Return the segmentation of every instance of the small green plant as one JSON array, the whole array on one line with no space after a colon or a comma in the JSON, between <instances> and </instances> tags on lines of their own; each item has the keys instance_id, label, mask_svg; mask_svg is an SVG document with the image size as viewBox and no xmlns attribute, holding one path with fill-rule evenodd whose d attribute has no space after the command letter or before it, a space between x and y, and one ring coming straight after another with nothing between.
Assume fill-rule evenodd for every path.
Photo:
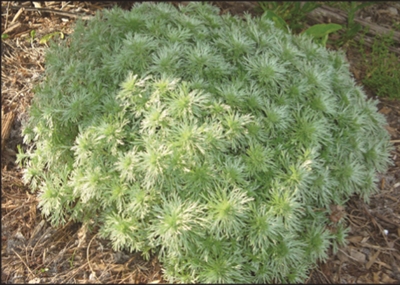
<instances>
[{"instance_id":1,"label":"small green plant","mask_svg":"<svg viewBox=\"0 0 400 285\"><path fill-rule=\"evenodd\" d=\"M39 268L41 269L37 269L36 272L37 275L45 273L50 270L47 268Z\"/></svg>"},{"instance_id":2,"label":"small green plant","mask_svg":"<svg viewBox=\"0 0 400 285\"><path fill-rule=\"evenodd\" d=\"M379 36L374 40L371 53L367 56L364 56L364 65L366 68L366 75L362 82L364 84L373 90L378 96L382 96L400 99L400 60L396 55L388 50L388 46L394 46L393 33L385 35Z\"/></svg>"},{"instance_id":3,"label":"small green plant","mask_svg":"<svg viewBox=\"0 0 400 285\"><path fill-rule=\"evenodd\" d=\"M273 21L276 27L287 32L290 32L289 26L288 25L283 18L279 16L274 12L270 10L266 10L263 14L262 17L263 17L272 21Z\"/></svg>"},{"instance_id":4,"label":"small green plant","mask_svg":"<svg viewBox=\"0 0 400 285\"><path fill-rule=\"evenodd\" d=\"M347 2L327 2L326 5L332 6L343 10L347 12L347 25L344 30L344 32L336 43L338 46L342 46L346 45L349 41L353 40L356 35L363 29L362 25L356 22L355 23L355 18L356 12L366 7L373 5L377 3L376 1L370 2L358 2L351 1Z\"/></svg>"},{"instance_id":5,"label":"small green plant","mask_svg":"<svg viewBox=\"0 0 400 285\"><path fill-rule=\"evenodd\" d=\"M74 261L76 252L78 249L76 248L73 253L71 257L69 259L69 263L71 270L74 266Z\"/></svg>"},{"instance_id":6,"label":"small green plant","mask_svg":"<svg viewBox=\"0 0 400 285\"><path fill-rule=\"evenodd\" d=\"M296 31L302 31L302 33L312 36L315 42L325 47L329 34L342 29L342 26L337 24L318 24L311 27L304 31L305 24L303 22L307 13L318 7L318 5L309 1L303 5L299 2L283 2L285 3L277 2L260 2L259 5L264 11L262 17L272 20L274 22L275 26L287 32Z\"/></svg>"},{"instance_id":7,"label":"small green plant","mask_svg":"<svg viewBox=\"0 0 400 285\"><path fill-rule=\"evenodd\" d=\"M86 23L78 21L69 43L52 44L46 55L46 80L36 88L29 120L24 126L24 141L28 146L27 152L18 154L18 161L24 165L24 181L39 192L39 205L43 214L56 226L71 220L99 225L101 236L110 240L115 250L141 251L145 257L157 254L164 267L164 278L170 282L231 283L304 282L308 270L319 260L325 260L331 243L335 248L343 243L346 231L341 221L331 233L329 215L331 204L342 205L355 192L366 200L376 189L376 171L384 172L389 162L390 137L383 127L386 119L376 110L376 102L367 100L363 90L355 85L343 55L315 44L308 35L293 36L275 27L272 20L245 15L245 20L229 15L220 16L217 7L198 2L175 8L167 3L147 3L135 5L130 12L117 8L103 11Z\"/></svg>"},{"instance_id":8,"label":"small green plant","mask_svg":"<svg viewBox=\"0 0 400 285\"><path fill-rule=\"evenodd\" d=\"M276 2L272 1L270 2L258 2L261 9L266 13L275 15L282 19L288 26L293 33L299 33L305 28L306 16L307 14L320 6L320 4L313 2L294 2L290 1L284 2Z\"/></svg>"},{"instance_id":9,"label":"small green plant","mask_svg":"<svg viewBox=\"0 0 400 285\"><path fill-rule=\"evenodd\" d=\"M57 32L54 32L47 34L42 37L41 38L39 42L41 44L45 44L55 37L57 36L61 39L64 39L64 33L62 32L55 31Z\"/></svg>"}]
</instances>

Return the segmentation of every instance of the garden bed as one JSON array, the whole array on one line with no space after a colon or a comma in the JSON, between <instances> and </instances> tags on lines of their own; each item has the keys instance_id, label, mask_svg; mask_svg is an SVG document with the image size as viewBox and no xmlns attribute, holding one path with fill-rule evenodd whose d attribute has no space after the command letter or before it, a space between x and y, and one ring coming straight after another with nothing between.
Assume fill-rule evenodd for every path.
<instances>
[{"instance_id":1,"label":"garden bed","mask_svg":"<svg viewBox=\"0 0 400 285\"><path fill-rule=\"evenodd\" d=\"M44 55L47 43L39 43L44 36L52 34L54 37L67 36L72 33L72 25L78 16L90 17L99 9L107 9L113 6L114 2L20 2L2 2L2 29L9 37L1 42L2 70L1 104L2 108L2 137L6 142L2 146L2 220L2 283L163 283L161 266L155 256L146 263L138 253L116 252L112 250L108 241L97 238L96 229L91 231L79 224L69 223L60 228L52 228L42 217L37 207L38 199L21 181L22 171L15 162L18 143L22 145L21 122L26 119L27 113L33 94L32 89L41 79L45 66ZM376 96L375 90L365 89L368 96L381 101L378 105L380 112L386 115L388 123L387 129L394 145L392 156L394 163L386 173L380 175L379 182L380 192L372 197L370 203L366 204L357 196L352 197L345 208L337 207L331 215L331 220L346 219L350 229L347 246L339 249L336 255L331 254L328 260L311 271L307 283L378 283L387 284L400 282L400 205L400 101ZM388 28L395 29L399 22L400 7L395 3L386 2L362 9L359 14L366 21ZM235 15L241 15L246 11L256 16L261 14L256 8L257 2L216 2L222 13L230 12ZM347 48L347 58L357 82L361 83L366 74L359 49L350 45ZM121 2L121 7L129 9L133 2Z\"/></svg>"}]
</instances>

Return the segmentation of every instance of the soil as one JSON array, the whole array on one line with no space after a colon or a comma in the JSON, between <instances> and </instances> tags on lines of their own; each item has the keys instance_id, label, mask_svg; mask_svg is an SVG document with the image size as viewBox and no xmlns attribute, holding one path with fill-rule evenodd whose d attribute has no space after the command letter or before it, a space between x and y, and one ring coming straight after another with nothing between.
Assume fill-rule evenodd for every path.
<instances>
[{"instance_id":1,"label":"soil","mask_svg":"<svg viewBox=\"0 0 400 285\"><path fill-rule=\"evenodd\" d=\"M38 42L45 35L55 32L61 32L66 36L72 33L76 15L91 16L98 10L107 9L116 4L128 10L134 2L87 2L67 1L27 2L5 1L1 3L2 18L1 25L2 33L8 34L9 38L1 41L1 103L2 127L7 114L15 114L10 132L1 155L1 267L1 283L163 283L162 266L154 256L148 262L142 259L140 253L117 252L113 251L108 241L99 238L96 233L96 228L89 230L86 226L71 222L60 228L52 228L43 218L38 207L38 199L22 181L22 171L16 163L17 145L22 145L21 124L27 117L27 110L33 97L32 88L41 80L45 64L44 54L47 44ZM364 87L366 93L369 97L379 101L378 108L387 118L387 128L394 146L391 155L393 164L386 173L379 174L379 192L372 196L368 204L356 196L352 197L344 207L333 210L332 219L345 219L349 229L346 246L340 248L337 253L330 252L328 260L312 269L306 282L310 284L361 283L400 284L400 101L376 97L375 92ZM388 28L399 29L400 19L400 5L395 2L381 2L359 11L356 16ZM245 11L257 17L261 14L257 7L257 2L242 1L240 2L211 2L221 9L221 13L228 13L241 16ZM359 51L349 45L346 54L356 81L360 84L365 74ZM188 2L171 2L184 4Z\"/></svg>"}]
</instances>

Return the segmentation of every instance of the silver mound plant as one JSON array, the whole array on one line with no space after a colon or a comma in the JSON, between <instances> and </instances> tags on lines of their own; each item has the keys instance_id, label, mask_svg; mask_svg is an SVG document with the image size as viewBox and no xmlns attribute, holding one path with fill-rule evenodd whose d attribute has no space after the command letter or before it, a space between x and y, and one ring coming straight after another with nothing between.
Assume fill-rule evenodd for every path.
<instances>
[{"instance_id":1,"label":"silver mound plant","mask_svg":"<svg viewBox=\"0 0 400 285\"><path fill-rule=\"evenodd\" d=\"M24 181L39 193L41 211L55 227L71 220L98 225L102 237L109 239L115 250L141 251L146 258L156 253L164 267L165 278L172 282L231 283L302 282L318 260L326 260L329 246L336 248L345 242L346 229L343 223L333 224L329 219L330 205L343 205L351 195L358 194L366 200L376 189L376 173L385 171L389 163L390 137L384 128L385 118L377 112L376 102L367 99L361 87L356 85L343 54L323 48L304 35L294 36L275 28L273 23L262 17L219 15L219 9L204 3L194 2L178 9L167 3L137 3L130 12L115 8L103 11L87 22L78 21L74 33L61 44L53 43L47 52L45 79L36 89L29 119L24 127L24 143L29 147L17 157L24 166Z\"/></svg>"}]
</instances>

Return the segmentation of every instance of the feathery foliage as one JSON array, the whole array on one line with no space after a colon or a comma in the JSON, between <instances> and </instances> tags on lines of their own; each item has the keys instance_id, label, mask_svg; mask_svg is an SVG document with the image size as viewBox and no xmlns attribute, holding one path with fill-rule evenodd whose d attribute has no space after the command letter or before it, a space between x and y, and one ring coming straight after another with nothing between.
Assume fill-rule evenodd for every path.
<instances>
[{"instance_id":1,"label":"feathery foliage","mask_svg":"<svg viewBox=\"0 0 400 285\"><path fill-rule=\"evenodd\" d=\"M25 165L24 180L39 191L41 212L56 226L71 220L97 223L103 237L110 239L114 250L141 251L147 258L152 253L158 254L165 270L165 279L178 282L227 283L302 282L316 261L327 259L327 248L333 244L334 248L345 242L346 229L340 224L335 233L328 230L330 204L343 204L350 195L357 193L366 199L375 191L376 172L384 172L389 162L389 136L384 128L385 118L376 111L376 102L367 101L362 89L356 86L343 55L314 44L307 35L293 36L278 29L268 19L245 16L245 21L229 15L219 16L218 8L199 2L193 2L178 9L167 3L138 3L129 12L116 8L99 13L88 23L79 20L68 43L52 44L46 56L46 78L37 90L24 131L24 142L32 147L18 157Z\"/></svg>"}]
</instances>

